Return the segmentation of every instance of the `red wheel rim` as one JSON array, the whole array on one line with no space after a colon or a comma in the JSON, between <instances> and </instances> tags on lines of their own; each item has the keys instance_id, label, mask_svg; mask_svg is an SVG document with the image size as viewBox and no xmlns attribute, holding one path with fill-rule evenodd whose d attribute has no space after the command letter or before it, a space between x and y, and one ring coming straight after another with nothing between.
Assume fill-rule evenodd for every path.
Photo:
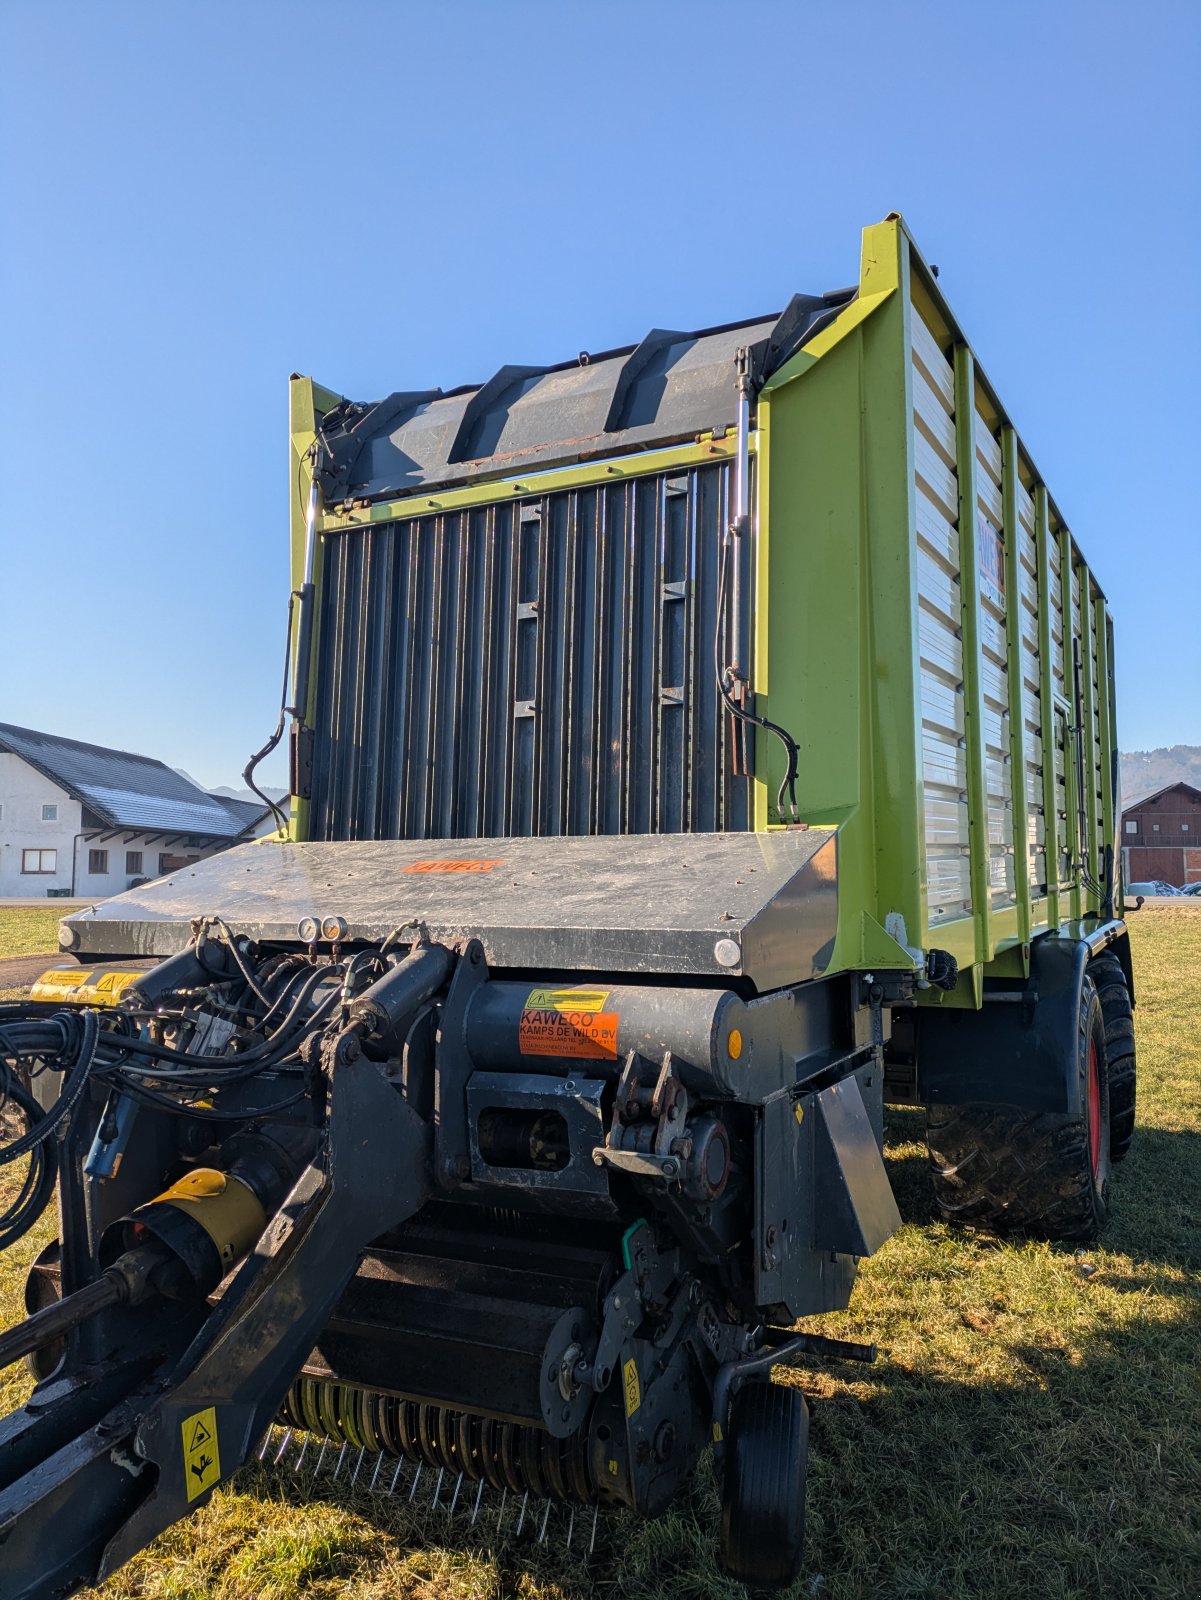
<instances>
[{"instance_id":1,"label":"red wheel rim","mask_svg":"<svg viewBox=\"0 0 1201 1600\"><path fill-rule=\"evenodd\" d=\"M1100 1161L1101 1113L1100 1072L1097 1048L1095 1041L1090 1040L1089 1051L1088 1082L1088 1125L1092 1172L1095 1179Z\"/></svg>"}]
</instances>

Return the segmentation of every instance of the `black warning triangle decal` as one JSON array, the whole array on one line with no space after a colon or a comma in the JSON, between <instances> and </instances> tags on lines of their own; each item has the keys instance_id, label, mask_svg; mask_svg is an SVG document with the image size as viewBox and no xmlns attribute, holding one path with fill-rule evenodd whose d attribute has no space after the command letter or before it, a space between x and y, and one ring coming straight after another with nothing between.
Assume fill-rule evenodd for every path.
<instances>
[{"instance_id":1,"label":"black warning triangle decal","mask_svg":"<svg viewBox=\"0 0 1201 1600\"><path fill-rule=\"evenodd\" d=\"M205 1426L202 1420L198 1419L188 1444L189 1453L209 1442L212 1436L210 1432Z\"/></svg>"}]
</instances>

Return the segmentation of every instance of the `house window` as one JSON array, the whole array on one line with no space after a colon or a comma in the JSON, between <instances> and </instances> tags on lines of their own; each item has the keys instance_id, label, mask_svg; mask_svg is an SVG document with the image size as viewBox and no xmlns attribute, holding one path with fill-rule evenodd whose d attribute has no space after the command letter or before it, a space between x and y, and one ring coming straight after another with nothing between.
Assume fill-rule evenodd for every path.
<instances>
[{"instance_id":1,"label":"house window","mask_svg":"<svg viewBox=\"0 0 1201 1600\"><path fill-rule=\"evenodd\" d=\"M1125 832L1129 835L1137 834L1138 830L1138 822L1135 820L1127 820L1125 824Z\"/></svg>"},{"instance_id":2,"label":"house window","mask_svg":"<svg viewBox=\"0 0 1201 1600\"><path fill-rule=\"evenodd\" d=\"M172 868L173 857L168 853L159 853L158 860L158 876L165 876Z\"/></svg>"},{"instance_id":3,"label":"house window","mask_svg":"<svg viewBox=\"0 0 1201 1600\"><path fill-rule=\"evenodd\" d=\"M57 850L33 849L24 849L22 853L22 874L53 875L57 870Z\"/></svg>"},{"instance_id":4,"label":"house window","mask_svg":"<svg viewBox=\"0 0 1201 1600\"><path fill-rule=\"evenodd\" d=\"M127 874L137 875L143 872L143 853L139 851L126 851L125 868Z\"/></svg>"},{"instance_id":5,"label":"house window","mask_svg":"<svg viewBox=\"0 0 1201 1600\"><path fill-rule=\"evenodd\" d=\"M98 875L108 874L108 851L104 849L89 849L89 874Z\"/></svg>"},{"instance_id":6,"label":"house window","mask_svg":"<svg viewBox=\"0 0 1201 1600\"><path fill-rule=\"evenodd\" d=\"M1153 822L1152 827L1152 831L1156 832L1160 832L1160 825Z\"/></svg>"},{"instance_id":7,"label":"house window","mask_svg":"<svg viewBox=\"0 0 1201 1600\"><path fill-rule=\"evenodd\" d=\"M42 805L41 810L41 815L43 822L56 822L58 819L58 807L57 803L47 803Z\"/></svg>"},{"instance_id":8,"label":"house window","mask_svg":"<svg viewBox=\"0 0 1201 1600\"><path fill-rule=\"evenodd\" d=\"M1189 824L1185 822L1181 824L1181 832L1189 832Z\"/></svg>"}]
</instances>

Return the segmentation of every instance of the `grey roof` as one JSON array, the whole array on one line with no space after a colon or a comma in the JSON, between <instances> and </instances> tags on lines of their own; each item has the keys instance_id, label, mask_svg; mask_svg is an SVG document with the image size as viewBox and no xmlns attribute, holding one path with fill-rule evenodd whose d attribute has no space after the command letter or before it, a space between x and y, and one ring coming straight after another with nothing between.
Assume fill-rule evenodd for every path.
<instances>
[{"instance_id":1,"label":"grey roof","mask_svg":"<svg viewBox=\"0 0 1201 1600\"><path fill-rule=\"evenodd\" d=\"M252 824L234 804L209 795L163 763L152 758L0 723L0 747L20 757L88 808L103 822L115 827L192 834L231 840L241 837Z\"/></svg>"},{"instance_id":2,"label":"grey roof","mask_svg":"<svg viewBox=\"0 0 1201 1600\"><path fill-rule=\"evenodd\" d=\"M209 798L233 813L236 818L240 819L244 830L251 828L264 818L270 814L270 808L257 800L247 800L220 794L210 794Z\"/></svg>"},{"instance_id":3,"label":"grey roof","mask_svg":"<svg viewBox=\"0 0 1201 1600\"><path fill-rule=\"evenodd\" d=\"M1174 780L1174 781L1146 794L1125 803L1123 807L1123 815L1133 810L1138 809L1147 804L1176 789L1187 791L1189 795L1201 801L1201 790L1186 780Z\"/></svg>"},{"instance_id":4,"label":"grey roof","mask_svg":"<svg viewBox=\"0 0 1201 1600\"><path fill-rule=\"evenodd\" d=\"M550 366L504 366L484 383L454 390L400 391L375 404L342 400L320 422L324 459L319 471L327 503L405 494L440 485L664 445L733 426L737 411L737 353L745 347L750 353L753 380L759 384L835 316L854 291L842 290L819 296L796 295L782 313L692 333L653 328L638 344Z\"/></svg>"}]
</instances>

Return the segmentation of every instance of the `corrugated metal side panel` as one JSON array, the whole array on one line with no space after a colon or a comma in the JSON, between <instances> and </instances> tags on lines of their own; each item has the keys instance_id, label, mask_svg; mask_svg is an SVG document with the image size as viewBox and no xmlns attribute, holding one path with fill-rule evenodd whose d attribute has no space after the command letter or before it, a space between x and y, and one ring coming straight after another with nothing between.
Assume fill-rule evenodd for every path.
<instances>
[{"instance_id":1,"label":"corrugated metal side panel","mask_svg":"<svg viewBox=\"0 0 1201 1600\"><path fill-rule=\"evenodd\" d=\"M993 907L1006 908L1015 902L1013 839L1012 777L1007 640L1006 628L1009 601L1004 584L1004 518L1001 487L1002 459L1000 446L978 409L973 421L976 460L977 536L980 570L982 677L983 683L990 892Z\"/></svg>"},{"instance_id":2,"label":"corrugated metal side panel","mask_svg":"<svg viewBox=\"0 0 1201 1600\"><path fill-rule=\"evenodd\" d=\"M317 839L425 838L737 830L749 827L749 780L733 777L728 718L720 714L714 671L718 553L727 513L728 467L720 464L414 518L338 534L326 542L322 583L310 837Z\"/></svg>"},{"instance_id":3,"label":"corrugated metal side panel","mask_svg":"<svg viewBox=\"0 0 1201 1600\"><path fill-rule=\"evenodd\" d=\"M960 575L953 369L915 306L912 317L912 376L914 419L918 614L928 918L930 927L971 914L971 905Z\"/></svg>"}]
</instances>

